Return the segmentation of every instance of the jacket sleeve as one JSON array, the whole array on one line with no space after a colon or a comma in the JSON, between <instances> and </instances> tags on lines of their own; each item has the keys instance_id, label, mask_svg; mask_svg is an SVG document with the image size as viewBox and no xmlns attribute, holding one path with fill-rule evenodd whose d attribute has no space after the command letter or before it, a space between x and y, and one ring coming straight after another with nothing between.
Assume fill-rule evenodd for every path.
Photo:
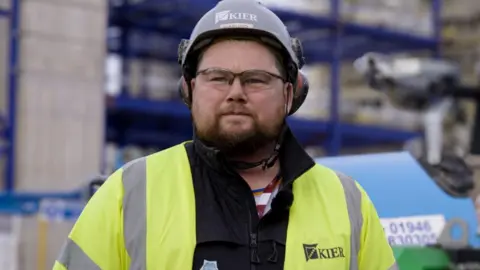
<instances>
[{"instance_id":1,"label":"jacket sleeve","mask_svg":"<svg viewBox=\"0 0 480 270\"><path fill-rule=\"evenodd\" d=\"M361 205L363 221L361 233L359 259L359 270L398 270L397 264L396 264L392 249L388 242L377 212L372 202L366 192L358 185L359 188L362 194L362 200Z\"/></svg>"},{"instance_id":2,"label":"jacket sleeve","mask_svg":"<svg viewBox=\"0 0 480 270\"><path fill-rule=\"evenodd\" d=\"M88 202L70 233L67 240L62 249L60 254L53 267L53 270L118 270L125 269L129 259L126 254L123 237L122 199L123 197L122 170L118 170L108 178Z\"/></svg>"}]
</instances>

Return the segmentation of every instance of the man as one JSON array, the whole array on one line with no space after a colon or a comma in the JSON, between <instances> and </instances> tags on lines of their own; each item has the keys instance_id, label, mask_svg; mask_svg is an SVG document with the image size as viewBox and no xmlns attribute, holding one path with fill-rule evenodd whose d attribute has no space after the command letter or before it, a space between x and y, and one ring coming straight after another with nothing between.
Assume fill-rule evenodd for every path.
<instances>
[{"instance_id":1,"label":"man","mask_svg":"<svg viewBox=\"0 0 480 270\"><path fill-rule=\"evenodd\" d=\"M226 0L219 3L198 22L189 40L181 42L179 54L183 72L181 93L184 101L191 109L195 132L194 140L129 163L111 176L92 198L75 225L53 269L87 270L94 269L202 269L206 270L283 269L344 269L379 270L396 269L394 258L373 205L363 190L350 178L314 163L297 142L285 122L285 118L299 108L308 89L299 72L302 62L300 42L291 38L281 20L265 7L253 1L237 0Z\"/></svg>"}]
</instances>

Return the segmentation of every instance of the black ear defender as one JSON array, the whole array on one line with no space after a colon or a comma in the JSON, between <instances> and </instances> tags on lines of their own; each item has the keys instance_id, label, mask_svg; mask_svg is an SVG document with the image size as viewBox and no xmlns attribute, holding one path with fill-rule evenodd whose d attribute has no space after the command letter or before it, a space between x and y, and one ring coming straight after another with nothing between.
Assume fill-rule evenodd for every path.
<instances>
[{"instance_id":1,"label":"black ear defender","mask_svg":"<svg viewBox=\"0 0 480 270\"><path fill-rule=\"evenodd\" d=\"M177 84L177 87L178 93L181 99L185 105L189 108L191 107L191 99L190 94L191 92L189 86L190 81L185 78L185 74L189 73L188 72L188 65L184 64L183 63L183 58L185 57L185 53L187 50L190 44L190 40L186 39L182 39L178 47L178 62L181 66L183 75L179 80Z\"/></svg>"},{"instance_id":2,"label":"black ear defender","mask_svg":"<svg viewBox=\"0 0 480 270\"><path fill-rule=\"evenodd\" d=\"M292 49L297 59L298 69L296 76L296 79L294 85L294 94L291 108L289 112L289 116L293 114L301 107L305 100L308 94L309 90L309 84L308 79L304 73L300 70L305 64L305 59L303 53L303 47L301 41L297 38L291 38Z\"/></svg>"},{"instance_id":3,"label":"black ear defender","mask_svg":"<svg viewBox=\"0 0 480 270\"><path fill-rule=\"evenodd\" d=\"M303 47L301 41L297 38L291 38L292 48L293 52L294 52L298 62L298 69L302 69L305 64L305 60L303 52Z\"/></svg>"},{"instance_id":4,"label":"black ear defender","mask_svg":"<svg viewBox=\"0 0 480 270\"><path fill-rule=\"evenodd\" d=\"M289 116L295 113L302 105L306 99L307 96L309 91L309 84L308 80L306 76L302 71L298 71L297 80L294 86L295 88L294 95L291 108L289 112Z\"/></svg>"}]
</instances>

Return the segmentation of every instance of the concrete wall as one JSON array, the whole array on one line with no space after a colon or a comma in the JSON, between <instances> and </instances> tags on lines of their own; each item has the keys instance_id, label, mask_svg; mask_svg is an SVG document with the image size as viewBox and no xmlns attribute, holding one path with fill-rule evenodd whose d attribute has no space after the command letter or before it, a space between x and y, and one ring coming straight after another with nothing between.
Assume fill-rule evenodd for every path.
<instances>
[{"instance_id":1,"label":"concrete wall","mask_svg":"<svg viewBox=\"0 0 480 270\"><path fill-rule=\"evenodd\" d=\"M17 121L16 186L19 190L50 191L55 190L67 190L77 187L85 182L87 177L99 172L104 128L104 107L103 103L106 13L106 0L23 0L21 5L21 35ZM33 220L24 220L21 243L20 269L51 269L53 261L72 224L51 224L47 230L48 236L47 261L37 260L38 250L44 248L36 243L39 238L37 221Z\"/></svg>"}]
</instances>

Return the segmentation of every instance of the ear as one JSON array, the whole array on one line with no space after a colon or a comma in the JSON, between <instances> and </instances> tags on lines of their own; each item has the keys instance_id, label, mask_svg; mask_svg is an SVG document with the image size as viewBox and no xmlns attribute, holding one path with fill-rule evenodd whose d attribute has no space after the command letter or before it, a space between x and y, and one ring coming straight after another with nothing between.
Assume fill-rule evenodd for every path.
<instances>
[{"instance_id":1,"label":"ear","mask_svg":"<svg viewBox=\"0 0 480 270\"><path fill-rule=\"evenodd\" d=\"M188 106L189 106L189 99L188 95L189 95L186 81L184 77L182 76L179 81L178 83L178 87L179 95L183 102Z\"/></svg>"},{"instance_id":2,"label":"ear","mask_svg":"<svg viewBox=\"0 0 480 270\"><path fill-rule=\"evenodd\" d=\"M184 77L182 75L181 82L180 80L181 85L182 97L186 98L187 100L188 98L188 90L187 83Z\"/></svg>"},{"instance_id":3,"label":"ear","mask_svg":"<svg viewBox=\"0 0 480 270\"><path fill-rule=\"evenodd\" d=\"M196 80L194 77L192 80L191 78L190 85L191 88L190 88L192 92L191 93L193 96L193 92L195 88Z\"/></svg>"},{"instance_id":4,"label":"ear","mask_svg":"<svg viewBox=\"0 0 480 270\"><path fill-rule=\"evenodd\" d=\"M182 100L190 109L192 99L189 95L191 94L189 90L187 82L183 76L182 76L178 83L179 93ZM190 81L190 85L192 86L192 91L193 91L195 83L194 79Z\"/></svg>"},{"instance_id":5,"label":"ear","mask_svg":"<svg viewBox=\"0 0 480 270\"><path fill-rule=\"evenodd\" d=\"M190 85L192 90L192 92L195 87L196 79L194 78L190 81Z\"/></svg>"},{"instance_id":6,"label":"ear","mask_svg":"<svg viewBox=\"0 0 480 270\"><path fill-rule=\"evenodd\" d=\"M287 112L291 112L290 111L292 107L294 96L294 87L292 83L286 83L284 89L284 94L286 105Z\"/></svg>"}]
</instances>

